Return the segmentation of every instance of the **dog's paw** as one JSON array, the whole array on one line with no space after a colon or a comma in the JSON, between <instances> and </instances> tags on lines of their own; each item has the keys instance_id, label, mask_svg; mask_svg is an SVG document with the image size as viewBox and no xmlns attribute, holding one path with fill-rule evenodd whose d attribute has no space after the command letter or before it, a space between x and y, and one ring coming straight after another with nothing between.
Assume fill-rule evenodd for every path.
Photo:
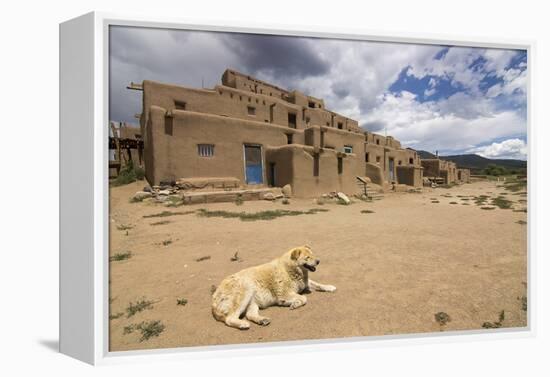
<instances>
[{"instance_id":1,"label":"dog's paw","mask_svg":"<svg viewBox=\"0 0 550 377\"><path fill-rule=\"evenodd\" d=\"M237 327L241 330L248 330L250 327L250 323L244 322L246 323L239 324L239 327Z\"/></svg>"},{"instance_id":2,"label":"dog's paw","mask_svg":"<svg viewBox=\"0 0 550 377\"><path fill-rule=\"evenodd\" d=\"M266 326L270 324L270 319L268 318L264 318L257 323L262 326Z\"/></svg>"},{"instance_id":3,"label":"dog's paw","mask_svg":"<svg viewBox=\"0 0 550 377\"><path fill-rule=\"evenodd\" d=\"M336 291L336 287L332 285L325 285L324 287L324 291L327 292L332 292Z\"/></svg>"},{"instance_id":4,"label":"dog's paw","mask_svg":"<svg viewBox=\"0 0 550 377\"><path fill-rule=\"evenodd\" d=\"M294 300L290 306L290 309L293 310L298 308L306 304L304 302L300 300L295 300L295 302Z\"/></svg>"}]
</instances>

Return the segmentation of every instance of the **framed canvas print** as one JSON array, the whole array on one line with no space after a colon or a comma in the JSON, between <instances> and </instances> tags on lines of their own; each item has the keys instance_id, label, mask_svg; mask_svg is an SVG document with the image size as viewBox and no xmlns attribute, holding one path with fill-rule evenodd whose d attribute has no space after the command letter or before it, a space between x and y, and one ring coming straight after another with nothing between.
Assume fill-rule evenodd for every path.
<instances>
[{"instance_id":1,"label":"framed canvas print","mask_svg":"<svg viewBox=\"0 0 550 377\"><path fill-rule=\"evenodd\" d=\"M90 13L60 25L61 306L60 351L92 364L161 356L186 357L293 350L362 347L389 342L530 335L532 331L530 291L529 210L531 203L529 165L531 44L526 42L454 40L319 30L254 29L239 25L200 25Z\"/></svg>"}]
</instances>

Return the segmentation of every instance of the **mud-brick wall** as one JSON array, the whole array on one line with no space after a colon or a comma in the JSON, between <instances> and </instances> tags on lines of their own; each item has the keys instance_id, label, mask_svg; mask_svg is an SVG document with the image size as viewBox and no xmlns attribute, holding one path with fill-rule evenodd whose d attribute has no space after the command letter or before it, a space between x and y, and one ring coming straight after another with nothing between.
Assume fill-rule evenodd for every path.
<instances>
[{"instance_id":1,"label":"mud-brick wall","mask_svg":"<svg viewBox=\"0 0 550 377\"><path fill-rule=\"evenodd\" d=\"M161 181L168 181L191 177L234 177L245 183L244 162L244 154L243 149L245 144L260 145L262 149L264 172L264 183L266 183L265 168L265 150L268 146L287 145L287 128L256 122L186 111L172 111L172 116L167 116L167 110L153 105L150 110L149 141L145 147L146 151L146 177L151 184L157 184ZM214 155L210 157L201 157L198 153L198 144L214 144Z\"/></svg>"}]
</instances>

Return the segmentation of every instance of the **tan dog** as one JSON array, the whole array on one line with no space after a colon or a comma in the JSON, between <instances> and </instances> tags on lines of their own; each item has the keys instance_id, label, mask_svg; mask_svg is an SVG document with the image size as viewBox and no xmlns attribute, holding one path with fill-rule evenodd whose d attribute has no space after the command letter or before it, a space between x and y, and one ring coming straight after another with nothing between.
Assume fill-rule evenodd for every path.
<instances>
[{"instance_id":1,"label":"tan dog","mask_svg":"<svg viewBox=\"0 0 550 377\"><path fill-rule=\"evenodd\" d=\"M268 263L242 270L224 279L214 293L212 303L212 313L217 320L225 322L228 326L240 329L249 329L250 323L239 318L244 314L247 319L257 324L264 326L270 324L270 319L259 314L259 310L273 305L286 306L295 309L306 304L308 298L299 294L312 288L318 291L332 292L336 290L334 286L320 284L308 278L308 272L314 272L321 261L317 260L308 246L303 246L292 249L280 257Z\"/></svg>"}]
</instances>

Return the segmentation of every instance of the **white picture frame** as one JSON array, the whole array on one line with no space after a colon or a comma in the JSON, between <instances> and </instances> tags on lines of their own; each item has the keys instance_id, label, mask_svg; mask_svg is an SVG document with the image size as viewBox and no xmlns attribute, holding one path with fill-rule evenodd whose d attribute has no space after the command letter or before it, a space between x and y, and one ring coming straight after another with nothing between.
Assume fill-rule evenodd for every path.
<instances>
[{"instance_id":1,"label":"white picture frame","mask_svg":"<svg viewBox=\"0 0 550 377\"><path fill-rule=\"evenodd\" d=\"M288 35L392 42L521 49L527 50L528 61L527 130L529 141L536 137L532 119L531 83L533 79L533 56L535 45L533 41L502 40L458 37L451 39L431 35L366 32L362 30L299 28L292 28L273 25L244 25L229 23L195 24L184 20L164 18L149 18L93 12L60 24L60 352L91 364L107 364L155 359L177 359L219 357L295 352L299 350L315 351L375 347L399 344L471 341L489 338L493 339L531 337L536 334L534 270L535 254L532 243L528 241L528 324L527 328L461 331L450 333L438 333L299 341L255 344L176 348L172 349L114 352L108 350L108 167L108 131L104 125L108 123L108 30L110 25L116 25ZM534 143L529 142L528 147L528 239L533 240L533 220L535 216L536 187L532 161L529 157L534 155Z\"/></svg>"}]
</instances>

